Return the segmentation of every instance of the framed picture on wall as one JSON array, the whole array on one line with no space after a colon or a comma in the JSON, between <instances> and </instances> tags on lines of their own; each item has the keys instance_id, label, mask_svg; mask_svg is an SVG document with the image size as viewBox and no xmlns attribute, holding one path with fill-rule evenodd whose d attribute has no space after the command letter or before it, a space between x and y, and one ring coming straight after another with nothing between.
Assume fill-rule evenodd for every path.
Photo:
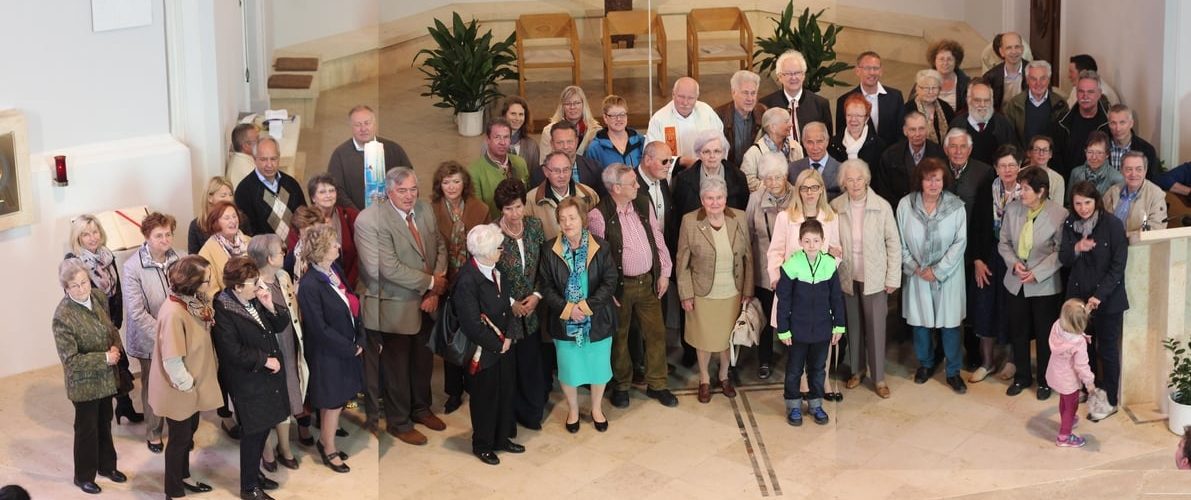
<instances>
[{"instance_id":1,"label":"framed picture on wall","mask_svg":"<svg viewBox=\"0 0 1191 500\"><path fill-rule=\"evenodd\" d=\"M0 231L34 223L34 218L28 148L27 143L27 128L24 115L18 109L0 110Z\"/></svg>"}]
</instances>

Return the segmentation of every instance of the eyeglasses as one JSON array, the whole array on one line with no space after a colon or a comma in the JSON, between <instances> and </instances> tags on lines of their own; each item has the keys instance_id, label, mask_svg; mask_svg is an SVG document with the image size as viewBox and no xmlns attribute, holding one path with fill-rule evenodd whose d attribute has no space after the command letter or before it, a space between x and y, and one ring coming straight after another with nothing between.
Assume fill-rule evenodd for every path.
<instances>
[{"instance_id":1,"label":"eyeglasses","mask_svg":"<svg viewBox=\"0 0 1191 500\"><path fill-rule=\"evenodd\" d=\"M89 280L82 280L84 281L79 281L67 284L66 288L72 290L78 290L83 288L91 284Z\"/></svg>"},{"instance_id":2,"label":"eyeglasses","mask_svg":"<svg viewBox=\"0 0 1191 500\"><path fill-rule=\"evenodd\" d=\"M805 75L805 71L793 71L791 72L780 72L779 75L782 78L801 77Z\"/></svg>"},{"instance_id":3,"label":"eyeglasses","mask_svg":"<svg viewBox=\"0 0 1191 500\"><path fill-rule=\"evenodd\" d=\"M609 119L618 119L616 120L628 118L627 117L627 113L623 113L611 114L605 113L605 117Z\"/></svg>"},{"instance_id":4,"label":"eyeglasses","mask_svg":"<svg viewBox=\"0 0 1191 500\"><path fill-rule=\"evenodd\" d=\"M1050 153L1052 150L1049 148L1045 148L1035 147L1030 149L1032 150L1030 151L1037 153Z\"/></svg>"},{"instance_id":5,"label":"eyeglasses","mask_svg":"<svg viewBox=\"0 0 1191 500\"><path fill-rule=\"evenodd\" d=\"M799 187L799 193L817 193L822 189L822 185L804 185Z\"/></svg>"},{"instance_id":6,"label":"eyeglasses","mask_svg":"<svg viewBox=\"0 0 1191 500\"><path fill-rule=\"evenodd\" d=\"M919 86L918 89L923 92L925 93L930 92L936 92L938 91L942 88L938 86Z\"/></svg>"},{"instance_id":7,"label":"eyeglasses","mask_svg":"<svg viewBox=\"0 0 1191 500\"><path fill-rule=\"evenodd\" d=\"M1106 151L1102 150L1087 149L1085 152L1086 155L1092 157L1100 157L1106 155Z\"/></svg>"},{"instance_id":8,"label":"eyeglasses","mask_svg":"<svg viewBox=\"0 0 1191 500\"><path fill-rule=\"evenodd\" d=\"M724 154L722 149L706 149L701 151L700 152L701 155L720 155Z\"/></svg>"},{"instance_id":9,"label":"eyeglasses","mask_svg":"<svg viewBox=\"0 0 1191 500\"><path fill-rule=\"evenodd\" d=\"M565 107L577 107L582 105L584 101L567 101L563 103L564 108Z\"/></svg>"}]
</instances>

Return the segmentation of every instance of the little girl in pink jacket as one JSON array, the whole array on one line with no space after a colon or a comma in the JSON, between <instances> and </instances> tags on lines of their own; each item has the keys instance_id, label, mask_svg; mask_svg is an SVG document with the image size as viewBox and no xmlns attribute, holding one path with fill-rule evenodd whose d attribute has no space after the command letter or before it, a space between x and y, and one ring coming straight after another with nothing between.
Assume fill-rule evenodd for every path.
<instances>
[{"instance_id":1,"label":"little girl in pink jacket","mask_svg":"<svg viewBox=\"0 0 1191 500\"><path fill-rule=\"evenodd\" d=\"M1052 389L1060 394L1059 407L1061 422L1055 445L1062 447L1082 447L1085 443L1085 439L1071 432L1075 422L1079 403L1079 390L1082 384L1089 392L1094 390L1094 375L1089 366L1087 348L1090 338L1084 332L1088 322L1088 312L1082 300L1073 298L1068 300L1063 304L1060 317L1052 326L1049 338L1051 357L1046 373L1046 379Z\"/></svg>"}]
</instances>

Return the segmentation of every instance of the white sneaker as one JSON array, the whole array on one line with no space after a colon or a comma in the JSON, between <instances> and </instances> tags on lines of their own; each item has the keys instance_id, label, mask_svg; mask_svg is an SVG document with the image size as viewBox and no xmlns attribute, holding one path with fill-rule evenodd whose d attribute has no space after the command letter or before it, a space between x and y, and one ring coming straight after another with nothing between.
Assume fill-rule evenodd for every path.
<instances>
[{"instance_id":1,"label":"white sneaker","mask_svg":"<svg viewBox=\"0 0 1191 500\"><path fill-rule=\"evenodd\" d=\"M986 378L990 374L989 370L981 366L971 373L968 380L971 383L976 383L980 382Z\"/></svg>"},{"instance_id":2,"label":"white sneaker","mask_svg":"<svg viewBox=\"0 0 1191 500\"><path fill-rule=\"evenodd\" d=\"M1103 420L1117 413L1118 408L1114 406L1115 407L1109 407L1109 411L1102 413L1088 413L1088 420L1094 422L1098 422Z\"/></svg>"}]
</instances>

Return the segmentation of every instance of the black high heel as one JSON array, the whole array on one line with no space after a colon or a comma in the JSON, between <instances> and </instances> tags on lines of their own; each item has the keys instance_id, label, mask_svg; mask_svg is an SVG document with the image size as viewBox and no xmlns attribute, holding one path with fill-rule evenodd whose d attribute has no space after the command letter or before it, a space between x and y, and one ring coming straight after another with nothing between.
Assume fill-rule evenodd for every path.
<instances>
[{"instance_id":1,"label":"black high heel","mask_svg":"<svg viewBox=\"0 0 1191 500\"><path fill-rule=\"evenodd\" d=\"M212 491L212 487L202 482L196 482L193 484L183 481L182 484L185 489L190 492L195 493L201 493L208 492Z\"/></svg>"},{"instance_id":2,"label":"black high heel","mask_svg":"<svg viewBox=\"0 0 1191 500\"><path fill-rule=\"evenodd\" d=\"M126 395L116 397L117 404L115 408L114 415L117 425L122 425L122 420L126 419L133 423L139 423L144 421L144 414L136 412L129 397Z\"/></svg>"},{"instance_id":3,"label":"black high heel","mask_svg":"<svg viewBox=\"0 0 1191 500\"><path fill-rule=\"evenodd\" d=\"M338 473L346 473L350 471L350 467L346 463L335 464L330 461L332 457L327 455L327 454L321 441L316 444L317 450L320 454L323 462L330 469ZM334 456L340 456L337 452Z\"/></svg>"},{"instance_id":4,"label":"black high heel","mask_svg":"<svg viewBox=\"0 0 1191 500\"><path fill-rule=\"evenodd\" d=\"M295 458L286 459L282 453L281 448L279 443L275 449L275 458L276 462L285 467L292 470L296 470L300 467L295 455Z\"/></svg>"},{"instance_id":5,"label":"black high heel","mask_svg":"<svg viewBox=\"0 0 1191 500\"><path fill-rule=\"evenodd\" d=\"M154 443L150 441L147 441L147 446L150 451L155 454L159 454L163 452L164 446L163 442L158 443Z\"/></svg>"}]
</instances>

